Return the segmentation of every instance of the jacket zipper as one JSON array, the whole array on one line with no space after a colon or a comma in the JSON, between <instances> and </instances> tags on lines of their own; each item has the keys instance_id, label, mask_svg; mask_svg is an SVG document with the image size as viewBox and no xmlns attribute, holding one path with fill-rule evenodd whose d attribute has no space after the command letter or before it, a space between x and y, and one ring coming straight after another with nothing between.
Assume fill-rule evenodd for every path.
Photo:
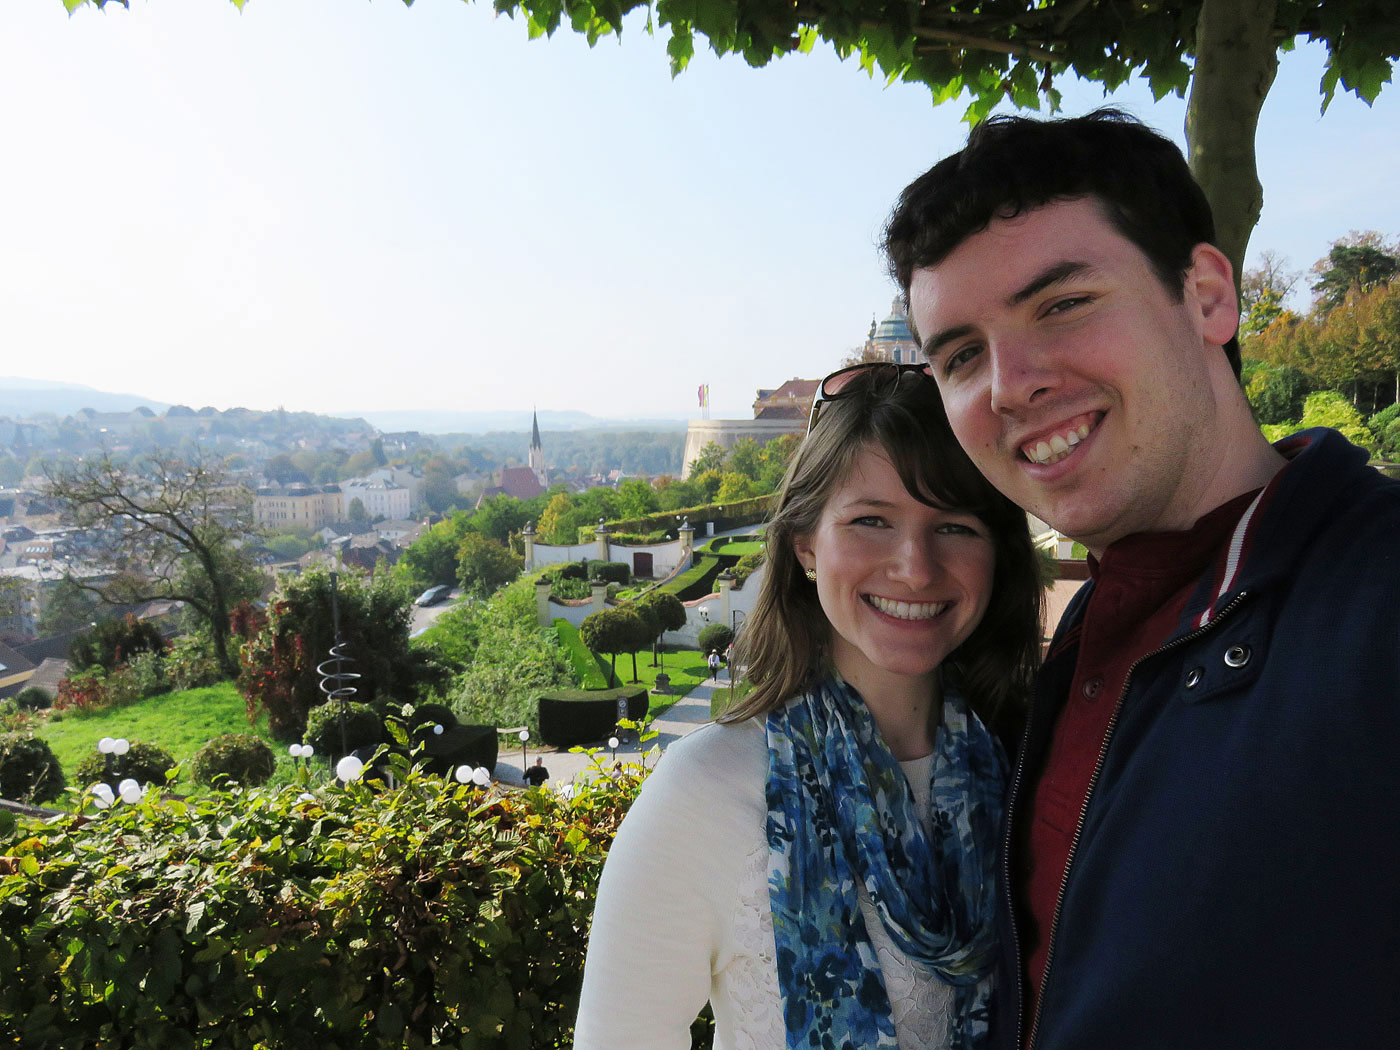
<instances>
[{"instance_id":1,"label":"jacket zipper","mask_svg":"<svg viewBox=\"0 0 1400 1050\"><path fill-rule=\"evenodd\" d=\"M1134 672L1142 662L1196 640L1213 629L1247 597L1247 592L1241 591L1206 624L1138 658L1129 667L1102 742L1075 828L1055 904L1048 939L1045 966L1040 980L1034 1015L1031 1020L1028 1039L1023 1040L1024 1028L1023 1010L1018 1010L1016 1047L1033 1050L1054 957L1055 939L1066 889L1090 803ZM1023 979L1023 964L1020 952L1010 880L1010 852L1013 822L1009 813L1003 855L1005 895L1012 919L1013 945L1015 952L1018 990ZM1012 785L1012 799L1016 799L1025 758L1024 743ZM1025 736L1029 737L1029 720Z\"/></svg>"}]
</instances>

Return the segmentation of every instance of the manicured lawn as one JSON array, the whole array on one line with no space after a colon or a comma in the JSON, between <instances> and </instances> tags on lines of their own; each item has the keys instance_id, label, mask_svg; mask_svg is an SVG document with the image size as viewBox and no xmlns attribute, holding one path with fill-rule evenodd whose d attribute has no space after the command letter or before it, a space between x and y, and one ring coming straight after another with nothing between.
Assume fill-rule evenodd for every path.
<instances>
[{"instance_id":1,"label":"manicured lawn","mask_svg":"<svg viewBox=\"0 0 1400 1050\"><path fill-rule=\"evenodd\" d=\"M212 737L228 732L256 734L269 742L280 761L286 757L285 748L275 743L267 733L265 717L256 726L248 723L244 701L230 681L203 688L160 695L123 708L113 709L86 716L65 712L61 721L44 720L35 733L47 741L58 759L70 784L76 787L75 776L78 765L102 737L119 737L157 745L168 751L178 762L186 761Z\"/></svg>"},{"instance_id":2,"label":"manicured lawn","mask_svg":"<svg viewBox=\"0 0 1400 1050\"><path fill-rule=\"evenodd\" d=\"M661 667L651 667L652 659L650 652L638 652L636 669L638 680L646 684L649 689L654 686L656 674L663 671L671 678L670 693L665 695L652 695L648 717L654 717L671 706L695 686L708 678L708 669L703 655L696 649L673 649L668 647L663 650ZM617 658L616 671L619 685L632 684L632 658L630 654L622 654ZM605 671L611 659L604 655L602 661Z\"/></svg>"}]
</instances>

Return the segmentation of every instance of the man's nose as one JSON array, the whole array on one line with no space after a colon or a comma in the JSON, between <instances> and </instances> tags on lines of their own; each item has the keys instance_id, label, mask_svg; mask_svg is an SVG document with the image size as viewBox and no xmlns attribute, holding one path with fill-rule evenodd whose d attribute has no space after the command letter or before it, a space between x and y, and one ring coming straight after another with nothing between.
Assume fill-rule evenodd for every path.
<instances>
[{"instance_id":1,"label":"man's nose","mask_svg":"<svg viewBox=\"0 0 1400 1050\"><path fill-rule=\"evenodd\" d=\"M1046 353L1029 341L1007 339L990 347L990 400L993 411L1000 413L1014 413L1029 407L1042 394L1054 386L1055 374Z\"/></svg>"}]
</instances>

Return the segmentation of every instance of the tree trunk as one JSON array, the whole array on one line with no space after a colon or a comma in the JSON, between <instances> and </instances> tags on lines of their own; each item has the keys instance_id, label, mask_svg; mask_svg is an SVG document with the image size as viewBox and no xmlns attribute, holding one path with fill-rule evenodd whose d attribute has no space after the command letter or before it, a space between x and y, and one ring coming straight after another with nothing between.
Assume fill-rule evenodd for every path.
<instances>
[{"instance_id":1,"label":"tree trunk","mask_svg":"<svg viewBox=\"0 0 1400 1050\"><path fill-rule=\"evenodd\" d=\"M1255 141L1258 117L1278 69L1277 44L1272 32L1278 0L1203 0L1196 28L1195 62L1185 124L1190 164L1214 211L1217 244L1234 266L1237 285L1242 272L1249 239L1262 209L1263 193L1256 168Z\"/></svg>"}]
</instances>

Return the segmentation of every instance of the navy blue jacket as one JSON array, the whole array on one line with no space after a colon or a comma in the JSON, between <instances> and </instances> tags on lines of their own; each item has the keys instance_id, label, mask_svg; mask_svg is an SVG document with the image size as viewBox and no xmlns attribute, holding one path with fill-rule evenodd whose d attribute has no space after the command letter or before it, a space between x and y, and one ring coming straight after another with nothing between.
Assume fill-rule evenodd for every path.
<instances>
[{"instance_id":1,"label":"navy blue jacket","mask_svg":"<svg viewBox=\"0 0 1400 1050\"><path fill-rule=\"evenodd\" d=\"M1400 484L1365 465L1367 456L1332 431L1316 428L1279 443L1286 455L1299 450L1251 519L1235 573L1224 581L1213 569L1200 581L1171 640L1131 670L1090 790L1060 896L1038 1018L1022 1017L1022 975L1009 886L1001 905L1002 969L992 1043L1003 1050L1019 1047L1034 1023L1033 1050L1195 1050L1256 1048L1394 1048L1400 1045ZM1010 845L1022 841L1021 817L1074 671L1079 629L1092 582L1081 589L1063 618L1042 671L1007 810L1007 877L1025 862Z\"/></svg>"}]
</instances>

